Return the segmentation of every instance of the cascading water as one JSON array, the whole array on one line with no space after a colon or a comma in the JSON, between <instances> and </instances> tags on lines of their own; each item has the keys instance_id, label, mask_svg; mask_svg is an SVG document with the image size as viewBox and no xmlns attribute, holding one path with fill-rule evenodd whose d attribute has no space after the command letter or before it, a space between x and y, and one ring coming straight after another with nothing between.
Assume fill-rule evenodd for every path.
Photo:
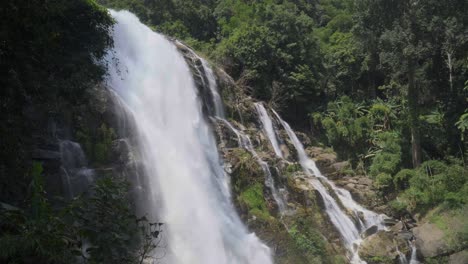
<instances>
[{"instance_id":1,"label":"cascading water","mask_svg":"<svg viewBox=\"0 0 468 264\"><path fill-rule=\"evenodd\" d=\"M197 74L202 82L204 87L208 87L210 91L215 112L214 114L216 117L223 118L225 117L223 103L220 95L217 88L217 84L215 75L212 69L207 61L203 58L197 55L197 53L183 43L178 40L176 40L177 45L182 46L186 50L190 52L192 56L191 60L196 64L193 60L200 60L203 72L197 67L195 67ZM208 81L208 83L205 82Z\"/></svg>"},{"instance_id":2,"label":"cascading water","mask_svg":"<svg viewBox=\"0 0 468 264\"><path fill-rule=\"evenodd\" d=\"M138 147L149 186L152 191L154 204L149 205L147 209L152 216L157 216L159 221L166 223L167 254L163 261L167 263L234 264L242 263L251 264L272 264L269 248L262 244L254 234L249 234L237 215L230 201L229 187L219 159L215 141L210 127L203 116L201 104L191 73L183 58L170 41L141 24L135 16L126 11L118 12L110 11L117 22L114 28L114 50L109 53L108 60L119 62L110 64L108 83L117 93L133 114L137 133Z\"/></svg>"},{"instance_id":3,"label":"cascading water","mask_svg":"<svg viewBox=\"0 0 468 264\"><path fill-rule=\"evenodd\" d=\"M272 120L269 115L262 103L255 103L254 105L256 109L263 128L265 134L268 138L272 146L277 157L284 159L284 157L280 147L275 129L274 129ZM287 201L288 191L284 188L278 188L276 192L280 198L280 202L284 205L282 205L283 209L282 211L280 210L281 213L285 213ZM274 188L273 178L271 178L272 183Z\"/></svg>"},{"instance_id":4,"label":"cascading water","mask_svg":"<svg viewBox=\"0 0 468 264\"><path fill-rule=\"evenodd\" d=\"M211 94L213 98L213 104L215 108L215 114L217 117L224 118L225 114L224 113L224 109L221 97L219 93L217 88L216 79L213 71L206 60L202 58L199 59L202 61L202 66L204 67L207 79L208 79L208 85L210 89Z\"/></svg>"},{"instance_id":5,"label":"cascading water","mask_svg":"<svg viewBox=\"0 0 468 264\"><path fill-rule=\"evenodd\" d=\"M283 158L283 155L279 144L276 135L271 118L269 116L263 104L259 103L254 103L255 107L259 116L261 122L263 126L263 129L269 140L273 148L275 153L278 157Z\"/></svg>"},{"instance_id":6,"label":"cascading water","mask_svg":"<svg viewBox=\"0 0 468 264\"><path fill-rule=\"evenodd\" d=\"M420 263L417 258L417 249L415 245L414 241L409 242L411 243L411 254L409 264L420 264Z\"/></svg>"},{"instance_id":7,"label":"cascading water","mask_svg":"<svg viewBox=\"0 0 468 264\"><path fill-rule=\"evenodd\" d=\"M235 128L231 123L224 119L218 119L222 122L237 136L239 146L245 149L251 153L261 167L264 172L266 177L265 180L265 185L269 188L276 203L277 203L280 214L283 214L287 208L285 199L275 187L274 182L269 166L266 162L262 160L255 150L251 141L249 137L240 131Z\"/></svg>"},{"instance_id":8,"label":"cascading water","mask_svg":"<svg viewBox=\"0 0 468 264\"><path fill-rule=\"evenodd\" d=\"M300 163L305 173L316 177L310 179L310 182L323 198L325 205L325 210L331 221L340 234L346 247L351 254L351 263L366 263L360 259L357 251L357 247L361 242L360 231L348 215L343 211L324 185L322 181L326 183L337 195L342 204L349 210L354 213L361 212L364 214L365 222L360 224L367 228L375 224L379 229L383 229L381 222L384 216L379 215L363 208L352 199L348 191L337 187L334 184L321 174L314 161L307 156L303 146L290 126L273 110L272 110L275 115L284 128L297 151Z\"/></svg>"},{"instance_id":9,"label":"cascading water","mask_svg":"<svg viewBox=\"0 0 468 264\"><path fill-rule=\"evenodd\" d=\"M405 255L399 250L398 246L396 247L399 258L400 264L408 264L408 262Z\"/></svg>"},{"instance_id":10,"label":"cascading water","mask_svg":"<svg viewBox=\"0 0 468 264\"><path fill-rule=\"evenodd\" d=\"M63 186L67 198L70 199L74 198L75 196L84 192L88 189L89 185L94 181L94 170L87 168L87 161L84 152L79 144L75 142L67 140L61 140L59 143L61 158L62 168L62 178Z\"/></svg>"}]
</instances>

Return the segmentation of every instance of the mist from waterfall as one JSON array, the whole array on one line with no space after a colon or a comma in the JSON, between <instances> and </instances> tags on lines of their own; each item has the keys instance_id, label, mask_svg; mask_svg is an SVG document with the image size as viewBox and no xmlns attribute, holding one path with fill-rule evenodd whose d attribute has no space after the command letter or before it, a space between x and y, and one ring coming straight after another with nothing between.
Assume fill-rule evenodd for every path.
<instances>
[{"instance_id":1,"label":"mist from waterfall","mask_svg":"<svg viewBox=\"0 0 468 264\"><path fill-rule=\"evenodd\" d=\"M189 68L183 58L174 45L163 36L153 32L145 26L132 14L125 11L120 12L110 11L116 22L113 33L114 49L108 54L109 68L108 84L120 97L134 117L139 156L143 165L151 195L150 202L146 207L150 216L167 225L164 235L167 241L167 254L161 263L190 264L194 263L213 264L272 264L269 248L260 242L254 234L249 234L239 218L230 200L229 185L218 154L217 147L211 128L202 112L202 105Z\"/></svg>"}]
</instances>

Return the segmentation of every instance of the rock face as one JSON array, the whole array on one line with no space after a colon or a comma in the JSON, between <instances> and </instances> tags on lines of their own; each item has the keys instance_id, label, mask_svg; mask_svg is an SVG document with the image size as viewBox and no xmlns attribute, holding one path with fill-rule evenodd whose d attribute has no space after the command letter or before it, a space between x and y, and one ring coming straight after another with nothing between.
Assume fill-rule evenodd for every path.
<instances>
[{"instance_id":1,"label":"rock face","mask_svg":"<svg viewBox=\"0 0 468 264\"><path fill-rule=\"evenodd\" d=\"M335 180L337 186L341 187L349 191L354 199L359 203L364 205L369 208L378 211L376 207L382 204L382 202L378 197L377 193L373 185L373 181L365 176L343 176Z\"/></svg>"},{"instance_id":2,"label":"rock face","mask_svg":"<svg viewBox=\"0 0 468 264\"><path fill-rule=\"evenodd\" d=\"M416 239L416 246L419 250L420 254L425 258L430 258L449 253L449 248L444 238L444 232L434 224L429 223L425 223L420 226L413 229L413 233Z\"/></svg>"},{"instance_id":3,"label":"rock face","mask_svg":"<svg viewBox=\"0 0 468 264\"><path fill-rule=\"evenodd\" d=\"M399 258L399 251L405 255L410 252L407 241L403 239L391 232L381 230L374 234L366 238L362 243L359 248L359 252L360 256L370 264L377 263L392 263Z\"/></svg>"}]
</instances>

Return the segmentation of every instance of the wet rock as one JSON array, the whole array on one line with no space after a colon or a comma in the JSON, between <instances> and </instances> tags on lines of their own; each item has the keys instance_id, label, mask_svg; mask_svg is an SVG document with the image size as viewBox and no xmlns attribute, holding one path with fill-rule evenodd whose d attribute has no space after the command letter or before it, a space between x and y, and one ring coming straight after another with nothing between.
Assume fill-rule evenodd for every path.
<instances>
[{"instance_id":1,"label":"wet rock","mask_svg":"<svg viewBox=\"0 0 468 264\"><path fill-rule=\"evenodd\" d=\"M351 195L355 201L363 205L368 208L372 209L381 203L377 194L371 183L368 185L366 184L373 181L364 176L353 176L355 177L346 176L340 178L336 180L336 185L345 189L350 192ZM360 184L364 182L365 184Z\"/></svg>"},{"instance_id":2,"label":"wet rock","mask_svg":"<svg viewBox=\"0 0 468 264\"><path fill-rule=\"evenodd\" d=\"M114 140L112 143L112 160L119 162L117 163L125 164L131 162L133 159L133 154L131 150L131 147L129 143L128 139L122 138L120 139Z\"/></svg>"},{"instance_id":3,"label":"wet rock","mask_svg":"<svg viewBox=\"0 0 468 264\"><path fill-rule=\"evenodd\" d=\"M392 218L387 218L383 220L383 224L386 226L391 226L396 225L399 221L396 220Z\"/></svg>"},{"instance_id":4,"label":"wet rock","mask_svg":"<svg viewBox=\"0 0 468 264\"><path fill-rule=\"evenodd\" d=\"M378 227L375 225L372 226L364 231L361 235L362 238L366 238L374 234L378 231Z\"/></svg>"},{"instance_id":5,"label":"wet rock","mask_svg":"<svg viewBox=\"0 0 468 264\"><path fill-rule=\"evenodd\" d=\"M416 239L416 247L418 248L421 255L426 258L436 257L437 256L447 254L449 250L447 243L444 238L444 232L439 228L435 225L430 223L425 223L417 227L412 229L413 233Z\"/></svg>"},{"instance_id":6,"label":"wet rock","mask_svg":"<svg viewBox=\"0 0 468 264\"><path fill-rule=\"evenodd\" d=\"M336 154L332 153L328 153L326 152L321 148L316 147L312 147L306 150L309 152L310 157L312 157L315 161L317 166L321 171L324 174L335 173L338 171L331 165L336 164L336 160L337 159Z\"/></svg>"}]
</instances>

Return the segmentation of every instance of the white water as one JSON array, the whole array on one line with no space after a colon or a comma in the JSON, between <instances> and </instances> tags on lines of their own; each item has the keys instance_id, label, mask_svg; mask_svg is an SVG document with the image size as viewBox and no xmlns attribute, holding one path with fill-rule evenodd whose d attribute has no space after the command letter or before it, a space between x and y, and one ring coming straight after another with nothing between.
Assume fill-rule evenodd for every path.
<instances>
[{"instance_id":1,"label":"white water","mask_svg":"<svg viewBox=\"0 0 468 264\"><path fill-rule=\"evenodd\" d=\"M256 160L261 167L264 172L266 177L265 180L265 184L270 190L274 199L278 206L278 209L281 215L285 213L287 208L286 204L286 200L282 194L278 190L275 186L273 178L268 164L264 161L263 161L255 150L248 135L245 134L234 127L231 123L224 119L218 119L225 124L237 137L239 146L249 151ZM287 195L284 191L283 193Z\"/></svg>"},{"instance_id":2,"label":"white water","mask_svg":"<svg viewBox=\"0 0 468 264\"><path fill-rule=\"evenodd\" d=\"M204 59L200 57L200 59L204 68L208 82L211 94L213 98L213 102L215 109L215 113L217 117L224 118L225 114L224 113L224 109L222 100L217 88L216 78L213 71L208 62Z\"/></svg>"},{"instance_id":3,"label":"white water","mask_svg":"<svg viewBox=\"0 0 468 264\"><path fill-rule=\"evenodd\" d=\"M364 208L355 202L348 191L338 187L321 174L314 161L307 156L303 146L290 126L273 110L272 110L275 115L286 131L297 151L300 163L305 173L311 176L315 176L315 178L311 178L310 182L323 198L325 205L325 210L331 221L340 234L346 247L351 254L351 263L366 263L359 258L357 250L358 246L362 241L360 236L360 232L376 224L379 230L384 228L382 224L383 215L379 215ZM322 183L322 180L327 185L331 187L332 191L335 192L343 206L348 210L356 215L360 212L364 214L364 223L357 217L361 226L360 231L347 213L343 211L336 201Z\"/></svg>"},{"instance_id":4,"label":"white water","mask_svg":"<svg viewBox=\"0 0 468 264\"><path fill-rule=\"evenodd\" d=\"M118 12L110 11L117 22L113 34L115 48L110 56L115 56L117 63L110 64L108 83L117 93L132 112L134 117L138 136L140 154L152 193L154 203L148 206L149 215L158 215L158 220L166 223L167 254L161 262L179 264L271 264L270 249L260 242L254 234L249 234L237 215L230 201L228 184L219 159L215 141L210 127L204 118L194 82L188 67L174 45L161 35L155 33L139 22L135 16L126 11Z\"/></svg>"},{"instance_id":5,"label":"white water","mask_svg":"<svg viewBox=\"0 0 468 264\"><path fill-rule=\"evenodd\" d=\"M273 148L275 153L278 157L283 158L283 155L279 145L272 121L262 103L255 103L254 105L256 109L263 127L263 129L269 140Z\"/></svg>"},{"instance_id":6,"label":"white water","mask_svg":"<svg viewBox=\"0 0 468 264\"><path fill-rule=\"evenodd\" d=\"M400 264L408 264L408 262L405 255L399 250L398 246L396 246L396 248L399 258Z\"/></svg>"},{"instance_id":7,"label":"white water","mask_svg":"<svg viewBox=\"0 0 468 264\"><path fill-rule=\"evenodd\" d=\"M204 58L200 57L197 53L180 41L176 40L177 44L182 46L189 50L193 56L197 59L201 61L203 69L205 73L204 75L197 67L198 74L202 81L204 86L208 86L212 97L213 103L215 110L215 116L222 118L226 117L225 116L223 103L217 87L216 77L212 69L209 64ZM208 81L208 85L205 80L203 77L206 76Z\"/></svg>"},{"instance_id":8,"label":"white water","mask_svg":"<svg viewBox=\"0 0 468 264\"><path fill-rule=\"evenodd\" d=\"M84 152L81 147L77 142L66 140L61 140L59 143L61 158L61 169L62 173L61 175L62 183L65 195L69 200L87 191L90 185L94 180L94 170L87 168L87 161Z\"/></svg>"},{"instance_id":9,"label":"white water","mask_svg":"<svg viewBox=\"0 0 468 264\"><path fill-rule=\"evenodd\" d=\"M412 241L410 242L411 246L411 257L409 263L410 264L420 264L420 263L417 258L417 249L415 245L414 241Z\"/></svg>"}]
</instances>

